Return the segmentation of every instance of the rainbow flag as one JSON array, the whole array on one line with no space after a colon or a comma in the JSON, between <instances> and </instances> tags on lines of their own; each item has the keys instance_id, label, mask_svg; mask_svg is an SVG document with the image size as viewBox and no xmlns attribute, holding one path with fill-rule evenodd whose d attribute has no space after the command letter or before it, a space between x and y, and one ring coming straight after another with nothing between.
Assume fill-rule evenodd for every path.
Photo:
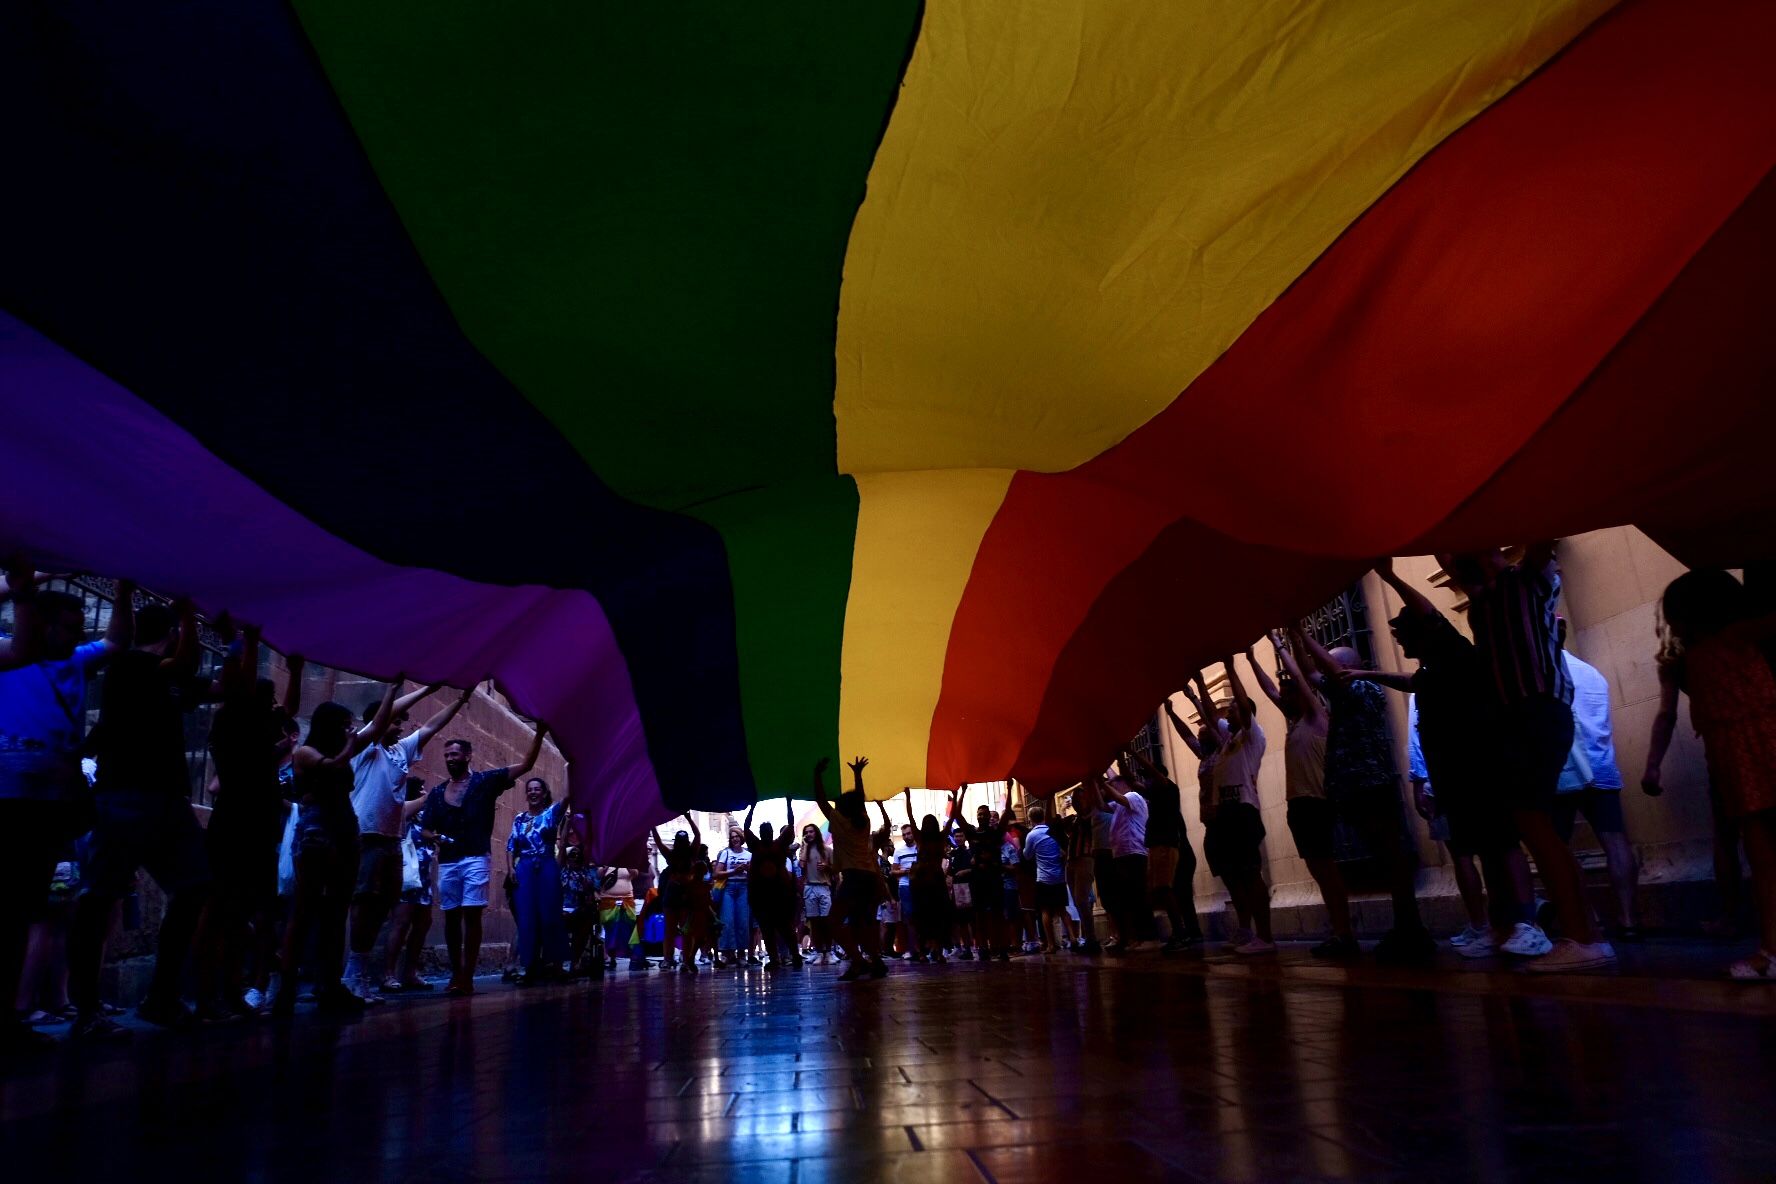
<instances>
[{"instance_id":1,"label":"rainbow flag","mask_svg":"<svg viewBox=\"0 0 1776 1184\"><path fill-rule=\"evenodd\" d=\"M1381 554L1546 536L1625 522L1769 546L1771 182L1776 153L1776 6L1762 0L1377 0L589 4L221 0L120 6L64 0L10 5L0 20L0 75L9 113L0 290L0 540L57 563L122 574L264 622L273 643L346 668L463 684L496 675L562 742L602 860L668 813L804 791L817 756L869 754L873 792L1014 776L1042 791L1099 767L1191 669L1322 600Z\"/></svg>"}]
</instances>

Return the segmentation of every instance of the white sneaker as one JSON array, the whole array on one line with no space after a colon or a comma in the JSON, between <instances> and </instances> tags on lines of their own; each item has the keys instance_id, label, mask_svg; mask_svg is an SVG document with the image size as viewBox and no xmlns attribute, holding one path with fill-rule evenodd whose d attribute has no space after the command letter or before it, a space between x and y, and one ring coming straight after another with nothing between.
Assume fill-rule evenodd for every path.
<instances>
[{"instance_id":1,"label":"white sneaker","mask_svg":"<svg viewBox=\"0 0 1776 1184\"><path fill-rule=\"evenodd\" d=\"M1468 944L1476 938L1484 936L1490 938L1489 931L1477 928L1471 924L1467 924L1462 931L1449 939L1449 944L1453 947L1458 949Z\"/></svg>"},{"instance_id":2,"label":"white sneaker","mask_svg":"<svg viewBox=\"0 0 1776 1184\"><path fill-rule=\"evenodd\" d=\"M1464 958L1476 959L1492 956L1498 951L1499 945L1490 931L1480 931L1469 936L1465 943L1456 947L1457 952Z\"/></svg>"},{"instance_id":3,"label":"white sneaker","mask_svg":"<svg viewBox=\"0 0 1776 1184\"><path fill-rule=\"evenodd\" d=\"M1571 939L1563 939L1554 945L1552 951L1527 966L1528 971L1545 973L1599 969L1614 965L1617 956L1610 943L1602 941L1590 944L1579 943Z\"/></svg>"},{"instance_id":4,"label":"white sneaker","mask_svg":"<svg viewBox=\"0 0 1776 1184\"><path fill-rule=\"evenodd\" d=\"M1512 935L1499 947L1503 952L1521 957L1542 957L1548 955L1555 947L1539 926L1525 922L1517 922L1514 927Z\"/></svg>"},{"instance_id":5,"label":"white sneaker","mask_svg":"<svg viewBox=\"0 0 1776 1184\"><path fill-rule=\"evenodd\" d=\"M1233 953L1247 956L1254 955L1273 954L1277 952L1277 947L1274 941L1268 941L1252 936L1246 941L1233 947Z\"/></svg>"}]
</instances>

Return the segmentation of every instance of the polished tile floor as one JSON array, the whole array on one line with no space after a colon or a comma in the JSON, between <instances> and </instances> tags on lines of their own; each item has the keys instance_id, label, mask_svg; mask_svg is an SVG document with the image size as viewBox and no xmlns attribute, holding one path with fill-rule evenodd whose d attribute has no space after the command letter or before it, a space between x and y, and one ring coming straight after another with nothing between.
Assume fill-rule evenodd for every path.
<instances>
[{"instance_id":1,"label":"polished tile floor","mask_svg":"<svg viewBox=\"0 0 1776 1184\"><path fill-rule=\"evenodd\" d=\"M834 969L678 977L615 975L604 983L521 992L494 984L473 1001L418 1000L381 1007L360 1022L237 1026L186 1036L144 1031L127 1047L73 1050L0 1073L0 1180L455 1181L506 1180L819 1182L824 1181L1411 1181L1776 1181L1776 989L1714 983L1692 973L1720 958L1672 947L1614 975L1543 980L1454 966L1430 971L1320 968L1295 949L1273 965L1249 966L1220 953L1106 963L1061 958L897 969L885 983L837 984Z\"/></svg>"}]
</instances>

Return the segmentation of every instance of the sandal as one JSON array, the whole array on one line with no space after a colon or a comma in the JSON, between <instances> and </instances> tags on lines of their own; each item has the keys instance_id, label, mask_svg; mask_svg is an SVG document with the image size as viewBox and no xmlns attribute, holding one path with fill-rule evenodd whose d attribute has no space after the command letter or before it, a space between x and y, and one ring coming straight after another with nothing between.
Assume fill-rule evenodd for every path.
<instances>
[{"instance_id":1,"label":"sandal","mask_svg":"<svg viewBox=\"0 0 1776 1184\"><path fill-rule=\"evenodd\" d=\"M1727 970L1729 977L1736 981L1759 982L1776 982L1776 956L1764 950L1760 950L1752 956L1732 963Z\"/></svg>"}]
</instances>

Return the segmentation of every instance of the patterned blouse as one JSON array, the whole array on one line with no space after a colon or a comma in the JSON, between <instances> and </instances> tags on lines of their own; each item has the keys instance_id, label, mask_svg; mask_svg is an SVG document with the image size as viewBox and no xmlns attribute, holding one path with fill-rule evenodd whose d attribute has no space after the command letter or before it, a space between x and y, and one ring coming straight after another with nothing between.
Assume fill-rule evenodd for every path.
<instances>
[{"instance_id":1,"label":"patterned blouse","mask_svg":"<svg viewBox=\"0 0 1776 1184\"><path fill-rule=\"evenodd\" d=\"M516 815L508 840L507 849L519 856L554 856L557 832L560 823L562 802L557 801L535 816L526 811Z\"/></svg>"}]
</instances>

